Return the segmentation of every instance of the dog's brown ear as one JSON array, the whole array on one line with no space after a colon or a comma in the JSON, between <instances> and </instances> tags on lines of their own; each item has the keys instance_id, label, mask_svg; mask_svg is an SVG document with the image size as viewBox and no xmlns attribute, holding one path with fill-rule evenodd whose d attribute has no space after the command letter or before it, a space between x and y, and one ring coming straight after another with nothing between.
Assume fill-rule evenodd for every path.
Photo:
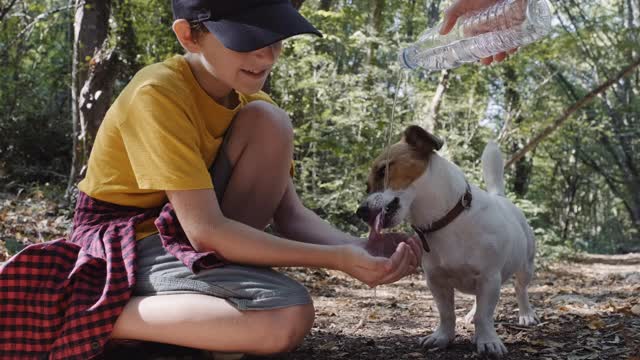
<instances>
[{"instance_id":1,"label":"dog's brown ear","mask_svg":"<svg viewBox=\"0 0 640 360\"><path fill-rule=\"evenodd\" d=\"M439 138L425 130L421 127L416 125L412 125L407 127L404 133L404 138L407 143L413 148L417 150L421 153L429 153L434 150L440 150L443 145L443 140Z\"/></svg>"}]
</instances>

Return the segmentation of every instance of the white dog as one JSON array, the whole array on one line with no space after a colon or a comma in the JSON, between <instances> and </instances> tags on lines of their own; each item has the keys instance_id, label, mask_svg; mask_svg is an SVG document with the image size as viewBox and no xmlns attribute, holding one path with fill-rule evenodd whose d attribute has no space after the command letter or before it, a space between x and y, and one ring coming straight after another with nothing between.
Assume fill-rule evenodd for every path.
<instances>
[{"instance_id":1,"label":"white dog","mask_svg":"<svg viewBox=\"0 0 640 360\"><path fill-rule=\"evenodd\" d=\"M405 131L403 140L389 147L374 161L368 180L368 196L358 211L358 215L370 224L371 238L374 242L382 228L392 228L407 218L422 240L425 250L422 260L422 267L440 315L440 324L434 333L422 339L421 346L445 348L455 337L454 289L475 295L475 304L464 320L475 323L475 341L479 353L501 356L508 351L495 332L493 316L499 298L501 285L515 274L515 288L519 311L519 324L532 325L539 321L529 302L527 288L534 271L535 242L533 233L521 211L504 196L503 162L499 147L493 142L487 143L482 156L483 175L488 192L469 184L460 168L436 154L442 145L441 140L417 126L410 126Z\"/></svg>"}]
</instances>

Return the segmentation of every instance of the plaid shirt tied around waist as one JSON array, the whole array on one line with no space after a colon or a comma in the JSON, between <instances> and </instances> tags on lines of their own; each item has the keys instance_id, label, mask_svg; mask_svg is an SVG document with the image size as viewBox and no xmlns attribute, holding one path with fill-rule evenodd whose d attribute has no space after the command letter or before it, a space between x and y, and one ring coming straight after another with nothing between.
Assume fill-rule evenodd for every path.
<instances>
[{"instance_id":1,"label":"plaid shirt tied around waist","mask_svg":"<svg viewBox=\"0 0 640 360\"><path fill-rule=\"evenodd\" d=\"M223 265L223 261L214 252L198 253L193 249L179 223L170 202L160 208L148 209L121 206L94 199L81 192L77 200L74 218L74 228L70 241L63 238L44 243L30 245L10 259L0 269L0 359L89 359L101 354L116 321L130 297L135 283L136 255L135 225L157 216L155 222L163 245L169 253L179 259L194 273L201 270Z\"/></svg>"}]
</instances>

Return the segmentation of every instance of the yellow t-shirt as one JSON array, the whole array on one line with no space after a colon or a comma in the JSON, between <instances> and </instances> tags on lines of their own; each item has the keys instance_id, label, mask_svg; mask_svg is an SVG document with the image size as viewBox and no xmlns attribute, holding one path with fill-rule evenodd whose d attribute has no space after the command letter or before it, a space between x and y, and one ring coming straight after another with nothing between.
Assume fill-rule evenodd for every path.
<instances>
[{"instance_id":1,"label":"yellow t-shirt","mask_svg":"<svg viewBox=\"0 0 640 360\"><path fill-rule=\"evenodd\" d=\"M177 55L161 63L153 64L139 71L118 97L107 113L98 131L90 157L86 177L78 184L79 190L94 198L115 204L145 208L159 207L166 202L165 190L213 189L213 185L208 169L214 160L226 129L237 112L246 104L255 100L273 102L268 95L262 92L251 95L238 94L240 102L236 109L229 109L217 103L200 87L183 56ZM136 238L140 239L157 232L152 219L136 227Z\"/></svg>"}]
</instances>

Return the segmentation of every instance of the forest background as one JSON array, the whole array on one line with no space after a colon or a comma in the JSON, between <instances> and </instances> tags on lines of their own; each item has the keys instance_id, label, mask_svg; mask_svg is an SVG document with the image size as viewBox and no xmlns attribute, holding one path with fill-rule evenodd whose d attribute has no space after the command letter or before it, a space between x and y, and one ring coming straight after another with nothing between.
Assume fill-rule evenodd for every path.
<instances>
[{"instance_id":1,"label":"forest background","mask_svg":"<svg viewBox=\"0 0 640 360\"><path fill-rule=\"evenodd\" d=\"M504 62L490 66L468 65L447 72L410 71L402 82L397 53L403 46L415 40L422 31L436 24L448 2L440 0L294 0L294 4L325 36L320 39L304 36L285 42L283 56L276 66L265 89L291 117L296 131L296 186L305 204L332 223L354 234L363 234L367 227L353 214L364 193L366 174L373 157L390 141L396 141L407 124L420 124L447 141L442 153L463 168L473 182L481 184L479 156L488 139L497 139L507 160L532 141L537 144L507 168L508 194L525 212L537 235L542 255L548 257L576 250L600 253L640 252L640 71L640 0L553 0L553 30L547 38L520 50ZM73 187L82 176L95 132L109 105L138 70L182 51L170 28L172 18L169 0L0 0L0 193L13 195L12 200L0 200L0 220L4 220L17 198L46 198L63 205L45 211L67 226L71 217ZM1 239L9 255L31 241L48 240L61 235L55 231L3 231Z\"/></svg>"}]
</instances>

